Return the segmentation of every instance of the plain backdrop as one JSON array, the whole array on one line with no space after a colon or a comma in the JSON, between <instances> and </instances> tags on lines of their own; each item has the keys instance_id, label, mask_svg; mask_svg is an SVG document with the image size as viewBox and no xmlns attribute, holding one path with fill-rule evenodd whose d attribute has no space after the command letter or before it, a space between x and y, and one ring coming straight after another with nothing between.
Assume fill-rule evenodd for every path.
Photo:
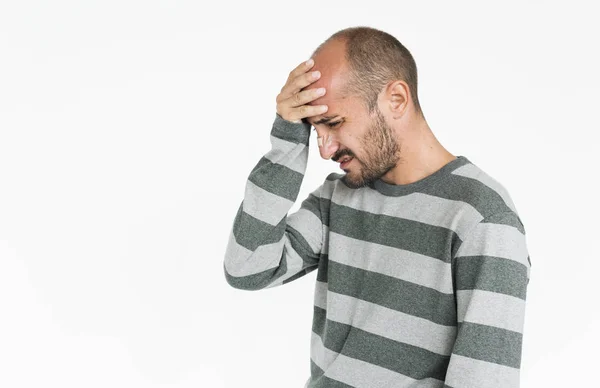
<instances>
[{"instance_id":1,"label":"plain backdrop","mask_svg":"<svg viewBox=\"0 0 600 388\"><path fill-rule=\"evenodd\" d=\"M465 155L508 189L525 225L532 267L528 292L522 363L522 388L591 386L596 382L600 342L599 239L598 138L599 72L597 3L592 1L368 1L131 1L1 1L0 6L0 387L222 387L301 388L310 374L309 352L315 272L280 287L254 292L236 290L226 283L222 269L226 242L251 169L270 148L269 134L275 115L276 97L292 69L307 58L315 47L339 29L362 24L393 34L412 52L419 70L419 97L428 123L442 144L456 155ZM311 132L309 164L294 211L302 200L332 172L342 172L337 164L319 157L315 135Z\"/></svg>"}]
</instances>

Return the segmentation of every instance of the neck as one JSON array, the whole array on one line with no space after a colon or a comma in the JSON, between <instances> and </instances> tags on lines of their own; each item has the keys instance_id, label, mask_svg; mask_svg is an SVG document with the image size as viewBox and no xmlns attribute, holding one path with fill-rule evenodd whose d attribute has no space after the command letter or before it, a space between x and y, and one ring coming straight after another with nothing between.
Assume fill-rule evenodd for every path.
<instances>
[{"instance_id":1,"label":"neck","mask_svg":"<svg viewBox=\"0 0 600 388\"><path fill-rule=\"evenodd\" d=\"M457 157L445 149L437 139L423 118L419 118L410 123L402 133L403 135L399 141L400 146L399 159L395 167L380 178L386 183L399 185L410 184L426 177L439 169Z\"/></svg>"}]
</instances>

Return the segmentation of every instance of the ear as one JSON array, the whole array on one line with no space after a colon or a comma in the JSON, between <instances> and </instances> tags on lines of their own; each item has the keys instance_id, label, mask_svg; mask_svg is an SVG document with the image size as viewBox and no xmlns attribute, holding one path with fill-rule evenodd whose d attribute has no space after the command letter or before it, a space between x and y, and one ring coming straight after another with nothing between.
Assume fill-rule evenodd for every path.
<instances>
[{"instance_id":1,"label":"ear","mask_svg":"<svg viewBox=\"0 0 600 388\"><path fill-rule=\"evenodd\" d=\"M397 80L388 84L383 95L384 101L384 105L389 109L393 119L399 118L406 112L410 95L409 88L406 82L401 80Z\"/></svg>"}]
</instances>

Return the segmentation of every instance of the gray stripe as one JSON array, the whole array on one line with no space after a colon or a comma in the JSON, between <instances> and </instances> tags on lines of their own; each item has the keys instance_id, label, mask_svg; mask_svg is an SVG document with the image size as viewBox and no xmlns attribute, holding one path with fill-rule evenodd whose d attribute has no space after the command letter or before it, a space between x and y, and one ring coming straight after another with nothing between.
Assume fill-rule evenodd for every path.
<instances>
[{"instance_id":1,"label":"gray stripe","mask_svg":"<svg viewBox=\"0 0 600 388\"><path fill-rule=\"evenodd\" d=\"M300 255L309 259L316 256L313 252L311 245L305 239L303 235L292 226L297 223L299 218L303 214L298 214L295 221L290 221L286 218L283 219L275 226L266 223L253 217L242 210L242 205L240 205L237 212L232 230L236 243L250 251L255 251L261 246L278 243L285 234L291 240L293 248L298 251ZM226 255L229 257L237 255L232 253Z\"/></svg>"},{"instance_id":2,"label":"gray stripe","mask_svg":"<svg viewBox=\"0 0 600 388\"><path fill-rule=\"evenodd\" d=\"M483 183L475 179L456 175L452 175L449 180L437 186L424 189L418 192L402 195L394 199L394 203L399 205L391 214L411 219L431 219L423 222L452 228L462 238L464 234L464 225L474 225L484 219L497 214L510 213L515 215L517 223L511 222L506 223L514 226L524 233L522 223L518 215L504 202L504 198ZM322 197L345 205L350 204L355 209L378 213L371 209L381 208L386 196L368 187L357 189L350 189L343 184L341 180L344 174L332 173L326 177ZM438 209L442 208L446 216L455 216L460 213L461 219L461 224L450 224L440 221L430 214L441 213L428 211L434 207ZM410 209L405 209L406 205L416 209L411 217ZM502 223L506 221L490 219L490 222Z\"/></svg>"},{"instance_id":3,"label":"gray stripe","mask_svg":"<svg viewBox=\"0 0 600 388\"><path fill-rule=\"evenodd\" d=\"M342 235L369 242L391 246L448 262L450 261L449 248L449 243L457 243L459 239L455 232L446 228L405 219L365 212L331 202L331 212L336 215L335 222L328 225L330 232L335 232ZM402 237L398 238L400 232Z\"/></svg>"},{"instance_id":4,"label":"gray stripe","mask_svg":"<svg viewBox=\"0 0 600 388\"><path fill-rule=\"evenodd\" d=\"M358 196L355 190L337 190L332 193L333 183L328 181L322 195L323 201L330 200L336 205L342 204L346 207L369 214L390 216L453 230L461 239L465 238L470 226L482 220L483 216L474 208L464 202L442 198L418 192L399 197L392 202L386 199L384 195L374 190L363 189ZM461 214L461 223L457 224L455 218L457 214Z\"/></svg>"},{"instance_id":5,"label":"gray stripe","mask_svg":"<svg viewBox=\"0 0 600 388\"><path fill-rule=\"evenodd\" d=\"M525 300L526 298L527 269L524 265L520 264L515 261L501 258L486 256L469 256L471 257L458 259L454 267L455 275L457 286L457 290L465 290L478 289L510 295Z\"/></svg>"},{"instance_id":6,"label":"gray stripe","mask_svg":"<svg viewBox=\"0 0 600 388\"><path fill-rule=\"evenodd\" d=\"M398 364L402 364L402 361L394 357L393 353L387 353L389 349L381 349L387 354L383 358L378 355L379 349L374 351L366 347L360 355L375 357L383 361L387 361L387 365L393 364L393 367L381 366L367 359L354 356L345 350L357 349L356 346L345 347L341 353L331 349L324 343L319 335L312 331L311 338L311 361L312 371L317 373L310 387L330 387L324 384L331 380L355 387L415 386L417 383L419 387L438 388L442 386L444 380L433 377L424 377L420 379L405 375L398 371ZM443 357L440 364L427 364L427 369L432 373L425 373L421 375L432 374L439 375L440 369L444 372L447 367L448 357ZM410 359L409 364L414 362L419 363L426 363L432 361L422 358ZM407 358L414 357L416 353L408 351ZM370 347L376 348L378 343L371 343Z\"/></svg>"},{"instance_id":7,"label":"gray stripe","mask_svg":"<svg viewBox=\"0 0 600 388\"><path fill-rule=\"evenodd\" d=\"M313 193L309 193L309 195L305 198L301 204L301 208L305 208L316 216L321 224L323 223L321 220L321 212L320 205L321 207L320 201L321 199L314 194L314 191Z\"/></svg>"},{"instance_id":8,"label":"gray stripe","mask_svg":"<svg viewBox=\"0 0 600 388\"><path fill-rule=\"evenodd\" d=\"M418 347L400 342L393 341L388 339L352 326L327 319L326 331L322 335L323 343L326 348L334 352L343 354L354 359L361 360L373 365L388 369L402 375L417 379L432 378L443 380L450 356L440 355ZM324 310L316 308L315 314L325 315Z\"/></svg>"},{"instance_id":9,"label":"gray stripe","mask_svg":"<svg viewBox=\"0 0 600 388\"><path fill-rule=\"evenodd\" d=\"M453 170L452 174L460 175L468 178L475 179L479 181L497 193L503 199L505 203L511 210L516 212L516 208L510 195L504 186L499 182L481 169L473 163L469 163Z\"/></svg>"},{"instance_id":10,"label":"gray stripe","mask_svg":"<svg viewBox=\"0 0 600 388\"><path fill-rule=\"evenodd\" d=\"M456 169L452 171L434 184L421 187L417 192L450 200L464 202L481 214L483 218L496 213L512 211L511 207L505 202L505 196L501 195L496 191L479 180L457 174L452 174L453 171L465 171L459 169L463 166L467 165L472 162L465 158L461 162L455 163ZM357 195L357 190L375 190L372 185L358 189L353 189L349 188L344 184L343 179L344 174L336 173L328 175L327 180L335 184L336 191L353 193ZM387 191L381 194L385 196L400 197L413 192L411 191L403 190L401 186L396 187L397 193ZM475 169L480 169L475 165Z\"/></svg>"},{"instance_id":11,"label":"gray stripe","mask_svg":"<svg viewBox=\"0 0 600 388\"><path fill-rule=\"evenodd\" d=\"M457 336L454 347L453 352L460 355L471 358L494 363L519 369L521 361L522 333L520 333L490 326L466 322L459 323Z\"/></svg>"},{"instance_id":12,"label":"gray stripe","mask_svg":"<svg viewBox=\"0 0 600 388\"><path fill-rule=\"evenodd\" d=\"M332 292L327 292L327 313L328 319L343 324L350 325L363 331L393 342L397 342L425 349L431 352L441 355L449 356L452 350L452 343L448 342L447 338L456 337L456 326L445 326L373 303L365 301L352 297Z\"/></svg>"},{"instance_id":13,"label":"gray stripe","mask_svg":"<svg viewBox=\"0 0 600 388\"><path fill-rule=\"evenodd\" d=\"M447 181L451 171L469 162L465 156L457 156L455 159L447 163L436 171L412 183L400 185L389 184L380 179L368 184L368 186L387 196L395 197L409 194L417 191L421 191L447 185ZM343 179L341 184L346 185Z\"/></svg>"},{"instance_id":14,"label":"gray stripe","mask_svg":"<svg viewBox=\"0 0 600 388\"><path fill-rule=\"evenodd\" d=\"M448 326L456 324L456 315L454 298L453 294L443 294L433 289L399 279L373 272L366 271L348 266L329 260L328 267L329 274L328 287L330 291L364 300L398 311L428 320L435 323Z\"/></svg>"},{"instance_id":15,"label":"gray stripe","mask_svg":"<svg viewBox=\"0 0 600 388\"><path fill-rule=\"evenodd\" d=\"M441 184L421 190L423 193L437 196L448 199L460 201L464 202L477 210L484 218L492 214L509 211L512 210L498 193L477 180L457 175L452 175L447 178L446 184Z\"/></svg>"},{"instance_id":16,"label":"gray stripe","mask_svg":"<svg viewBox=\"0 0 600 388\"><path fill-rule=\"evenodd\" d=\"M236 288L251 290L273 287L278 285L287 283L292 276L296 279L316 269L316 262L314 258L294 249L292 240L285 236L277 243L259 247L255 252L250 251L240 245L234 240L230 240L228 244L228 258L223 265L224 273L228 284Z\"/></svg>"},{"instance_id":17,"label":"gray stripe","mask_svg":"<svg viewBox=\"0 0 600 388\"><path fill-rule=\"evenodd\" d=\"M269 192L294 202L296 201L301 185L303 179L303 175L285 166L273 163L268 159L263 156L252 170L248 178L249 181Z\"/></svg>"},{"instance_id":18,"label":"gray stripe","mask_svg":"<svg viewBox=\"0 0 600 388\"><path fill-rule=\"evenodd\" d=\"M225 263L228 271L231 275L238 276L244 276L260 272L271 267L273 264L278 262L282 256L284 246L288 246L287 249L295 251L303 260L309 264L316 264L318 257L310 252L308 244L292 227L288 225L286 235L271 243L258 246L254 249L250 249L238 243L234 231L230 232L228 243L225 254Z\"/></svg>"},{"instance_id":19,"label":"gray stripe","mask_svg":"<svg viewBox=\"0 0 600 388\"><path fill-rule=\"evenodd\" d=\"M525 240L524 239L525 232L523 223L520 218L515 212L509 211L510 212L496 213L498 214L489 215L481 221L481 224L496 224L514 227L521 235L515 233L515 239L520 239L519 244L523 244ZM511 234L515 232L509 229Z\"/></svg>"},{"instance_id":20,"label":"gray stripe","mask_svg":"<svg viewBox=\"0 0 600 388\"><path fill-rule=\"evenodd\" d=\"M243 211L243 204L238 207L233 226L233 232L236 242L250 251L254 251L262 245L272 244L278 242L284 234L286 226L286 219L284 218L275 226L264 222Z\"/></svg>"},{"instance_id":21,"label":"gray stripe","mask_svg":"<svg viewBox=\"0 0 600 388\"><path fill-rule=\"evenodd\" d=\"M271 135L290 142L297 143L308 144L309 141L311 125L305 122L297 123L293 123L284 119L278 114L276 114L273 123L271 131Z\"/></svg>"}]
</instances>

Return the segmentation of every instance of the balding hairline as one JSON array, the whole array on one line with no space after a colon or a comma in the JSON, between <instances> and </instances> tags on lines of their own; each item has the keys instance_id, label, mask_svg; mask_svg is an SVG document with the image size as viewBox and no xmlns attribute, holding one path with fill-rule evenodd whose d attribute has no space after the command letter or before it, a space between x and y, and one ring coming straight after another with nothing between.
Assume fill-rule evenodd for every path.
<instances>
[{"instance_id":1,"label":"balding hairline","mask_svg":"<svg viewBox=\"0 0 600 388\"><path fill-rule=\"evenodd\" d=\"M343 65L347 70L343 72L345 80L343 84L337 91L342 98L357 97L371 115L375 111L379 94L384 87L391 81L400 80L406 82L417 114L423 116L418 97L418 80L416 63L409 50L394 37L386 32L371 27L361 26L345 28L336 32L319 45L313 52L312 58L334 42L339 42L343 44L345 53Z\"/></svg>"}]
</instances>

